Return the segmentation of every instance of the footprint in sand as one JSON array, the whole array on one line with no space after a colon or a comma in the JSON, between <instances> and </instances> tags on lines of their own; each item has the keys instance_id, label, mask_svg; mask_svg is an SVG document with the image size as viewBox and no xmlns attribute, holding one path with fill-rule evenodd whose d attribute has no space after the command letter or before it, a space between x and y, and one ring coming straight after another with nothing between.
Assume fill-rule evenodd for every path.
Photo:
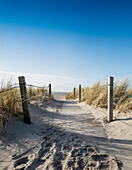
<instances>
[{"instance_id":1,"label":"footprint in sand","mask_svg":"<svg viewBox=\"0 0 132 170\"><path fill-rule=\"evenodd\" d=\"M48 143L45 145L45 149L47 147L51 147L52 145L52 143Z\"/></svg>"},{"instance_id":2,"label":"footprint in sand","mask_svg":"<svg viewBox=\"0 0 132 170\"><path fill-rule=\"evenodd\" d=\"M107 160L108 157L110 157L106 154L94 154L96 155L92 155L92 159L95 161L98 161Z\"/></svg>"},{"instance_id":3,"label":"footprint in sand","mask_svg":"<svg viewBox=\"0 0 132 170\"><path fill-rule=\"evenodd\" d=\"M26 164L28 161L28 157L24 157L20 159L19 159L14 162L14 168L16 168L21 165Z\"/></svg>"}]
</instances>

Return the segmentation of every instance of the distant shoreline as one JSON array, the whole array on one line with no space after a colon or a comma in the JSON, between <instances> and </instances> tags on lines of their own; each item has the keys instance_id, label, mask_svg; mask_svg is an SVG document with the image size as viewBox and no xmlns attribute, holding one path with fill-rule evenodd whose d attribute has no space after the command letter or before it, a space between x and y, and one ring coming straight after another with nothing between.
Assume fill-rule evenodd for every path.
<instances>
[{"instance_id":1,"label":"distant shoreline","mask_svg":"<svg viewBox=\"0 0 132 170\"><path fill-rule=\"evenodd\" d=\"M65 95L70 92L52 92L53 95Z\"/></svg>"}]
</instances>

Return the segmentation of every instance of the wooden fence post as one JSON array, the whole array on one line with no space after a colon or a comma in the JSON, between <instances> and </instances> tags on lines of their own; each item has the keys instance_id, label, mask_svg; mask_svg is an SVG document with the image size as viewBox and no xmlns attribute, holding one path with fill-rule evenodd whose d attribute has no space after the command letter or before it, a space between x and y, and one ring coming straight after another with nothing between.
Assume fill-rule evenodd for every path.
<instances>
[{"instance_id":1,"label":"wooden fence post","mask_svg":"<svg viewBox=\"0 0 132 170\"><path fill-rule=\"evenodd\" d=\"M81 102L81 85L79 85L79 102Z\"/></svg>"},{"instance_id":2,"label":"wooden fence post","mask_svg":"<svg viewBox=\"0 0 132 170\"><path fill-rule=\"evenodd\" d=\"M51 95L51 84L49 84L49 95Z\"/></svg>"},{"instance_id":3,"label":"wooden fence post","mask_svg":"<svg viewBox=\"0 0 132 170\"><path fill-rule=\"evenodd\" d=\"M113 86L114 78L112 77L108 77L108 122L111 122L113 119Z\"/></svg>"},{"instance_id":4,"label":"wooden fence post","mask_svg":"<svg viewBox=\"0 0 132 170\"><path fill-rule=\"evenodd\" d=\"M24 117L24 122L30 124L31 123L31 119L29 109L28 107L27 94L26 86L25 77L23 76L19 77L18 76L19 82L21 95L22 101L22 105Z\"/></svg>"},{"instance_id":5,"label":"wooden fence post","mask_svg":"<svg viewBox=\"0 0 132 170\"><path fill-rule=\"evenodd\" d=\"M73 91L74 91L74 101L75 99L75 87Z\"/></svg>"}]
</instances>

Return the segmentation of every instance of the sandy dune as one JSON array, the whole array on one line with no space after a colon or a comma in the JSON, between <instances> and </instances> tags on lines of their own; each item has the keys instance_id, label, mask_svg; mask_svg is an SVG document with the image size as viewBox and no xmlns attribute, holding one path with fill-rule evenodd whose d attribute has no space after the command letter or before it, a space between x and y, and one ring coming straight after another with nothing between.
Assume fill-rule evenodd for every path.
<instances>
[{"instance_id":1,"label":"sandy dune","mask_svg":"<svg viewBox=\"0 0 132 170\"><path fill-rule=\"evenodd\" d=\"M124 169L124 167L122 168L122 163L116 158L117 154L119 155L117 151L121 150L125 151L127 145L131 145L128 141L124 142L120 140L109 139L106 131L102 125L101 120L97 120L93 114L93 110L84 104L82 103L80 104L76 101L66 101L59 96L59 98L55 96L56 100L48 105L41 103L34 103L30 104L30 110L32 118L32 124L30 125L25 124L19 121L13 121L8 124L7 128L7 132L6 136L1 138L0 149L0 169L51 169L49 170L56 169L56 170L63 169L77 169L75 170L83 169ZM120 145L125 145L125 146L121 147ZM127 167L129 170L130 166ZM131 154L129 150L129 154Z\"/></svg>"}]
</instances>

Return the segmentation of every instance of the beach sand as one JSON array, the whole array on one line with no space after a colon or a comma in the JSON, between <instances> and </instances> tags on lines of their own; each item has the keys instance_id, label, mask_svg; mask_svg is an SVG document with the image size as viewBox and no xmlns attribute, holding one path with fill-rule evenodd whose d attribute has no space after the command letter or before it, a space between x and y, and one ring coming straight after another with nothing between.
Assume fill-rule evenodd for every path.
<instances>
[{"instance_id":1,"label":"beach sand","mask_svg":"<svg viewBox=\"0 0 132 170\"><path fill-rule=\"evenodd\" d=\"M120 169L131 169L132 155L132 141L130 136L131 134L131 119L129 120L123 119L123 126L119 119L110 123L103 121L106 116L106 111L101 109L96 109L87 105L84 103L78 103L78 101L66 101L63 96L59 96L55 95L55 101L53 101L49 104L32 102L29 106L32 119L32 124L30 125L25 124L21 121L15 120L10 121L7 126L7 131L5 136L1 137L0 146L0 169L32 169L57 169L55 170L64 169L109 169L113 170ZM126 130L125 127L128 126L129 130ZM119 127L120 125L123 129L122 131Z\"/></svg>"}]
</instances>

